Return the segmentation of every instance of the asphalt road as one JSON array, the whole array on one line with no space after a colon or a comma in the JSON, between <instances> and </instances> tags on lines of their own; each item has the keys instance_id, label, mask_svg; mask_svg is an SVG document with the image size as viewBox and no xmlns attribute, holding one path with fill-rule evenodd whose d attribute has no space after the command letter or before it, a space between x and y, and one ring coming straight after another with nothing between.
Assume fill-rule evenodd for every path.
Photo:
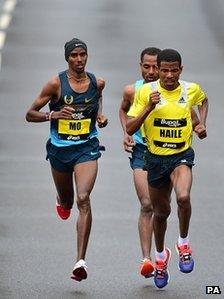
<instances>
[{"instance_id":1,"label":"asphalt road","mask_svg":"<svg viewBox=\"0 0 224 299\"><path fill-rule=\"evenodd\" d=\"M2 66L0 76L0 193L0 298L80 299L139 298L171 298L186 299L207 298L205 291L206 285L215 285L221 288L222 294L215 297L221 299L224 292L223 255L224 238L223 219L224 198L223 185L224 150L223 135L223 90L222 92L224 61L224 2L220 0L153 1L145 0L134 2L127 0L100 0L96 1L66 0L19 0L13 14L12 22L6 31L7 36L2 52ZM140 77L138 64L140 51L147 46L155 46L163 48L175 48L182 53L184 68L182 79L199 82L207 94L210 101L210 110L208 120L208 138L202 142L195 138L196 164L194 168L194 183L192 193L193 211L190 230L190 238L194 252L195 262L195 271L188 275L180 274L177 268L177 257L173 249L178 233L175 197L172 202L173 208L169 219L166 242L173 252L170 268L171 279L169 285L163 290L156 289L152 280L141 278L138 273L140 254L137 227L139 208L132 181L132 175L127 157L122 148L122 134L118 118L118 110L124 85L134 81ZM70 272L73 266L76 251L75 236L75 221L77 214L75 207L71 219L66 222L59 221L54 211L55 193L48 164L45 160L45 143L48 137L48 123L34 124L25 122L25 113L45 82L51 77L66 67L63 50L64 43L75 36L87 42L89 50L88 70L105 79L107 83L104 95L104 111L109 119L109 126L101 131L101 142L106 146L106 150L99 162L99 175L92 195L93 225L87 256L89 275L87 281L79 283L70 280ZM4 1L0 1L1 8Z\"/></svg>"}]
</instances>

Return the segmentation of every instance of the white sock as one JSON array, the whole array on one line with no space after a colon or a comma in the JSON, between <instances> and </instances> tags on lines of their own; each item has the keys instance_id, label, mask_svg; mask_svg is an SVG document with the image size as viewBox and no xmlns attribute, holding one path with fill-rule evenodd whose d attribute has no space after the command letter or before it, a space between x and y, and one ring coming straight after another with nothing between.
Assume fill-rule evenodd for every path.
<instances>
[{"instance_id":1,"label":"white sock","mask_svg":"<svg viewBox=\"0 0 224 299\"><path fill-rule=\"evenodd\" d=\"M56 205L59 206L61 205L57 202L60 200L58 194L56 197Z\"/></svg>"},{"instance_id":2,"label":"white sock","mask_svg":"<svg viewBox=\"0 0 224 299\"><path fill-rule=\"evenodd\" d=\"M167 254L165 248L164 249L162 252L159 252L155 250L155 259L158 260L165 260L167 258Z\"/></svg>"},{"instance_id":3,"label":"white sock","mask_svg":"<svg viewBox=\"0 0 224 299\"><path fill-rule=\"evenodd\" d=\"M180 246L184 245L188 245L189 243L189 237L188 236L185 238L181 238L179 235L178 240L178 245Z\"/></svg>"}]
</instances>

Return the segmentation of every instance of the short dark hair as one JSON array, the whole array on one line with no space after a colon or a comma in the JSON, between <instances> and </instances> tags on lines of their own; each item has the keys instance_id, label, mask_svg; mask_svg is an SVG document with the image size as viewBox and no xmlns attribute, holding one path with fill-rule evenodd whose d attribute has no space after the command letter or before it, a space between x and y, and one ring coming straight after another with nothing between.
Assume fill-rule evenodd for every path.
<instances>
[{"instance_id":1,"label":"short dark hair","mask_svg":"<svg viewBox=\"0 0 224 299\"><path fill-rule=\"evenodd\" d=\"M145 54L149 55L156 56L161 52L161 49L154 47L149 47L147 48L146 48L142 51L140 57L142 63L143 59L143 58Z\"/></svg>"},{"instance_id":2,"label":"short dark hair","mask_svg":"<svg viewBox=\"0 0 224 299\"><path fill-rule=\"evenodd\" d=\"M176 60L179 64L179 66L181 66L182 60L181 56L179 52L173 49L166 49L162 50L158 55L157 58L157 64L159 68L162 61L171 62L176 62Z\"/></svg>"}]
</instances>

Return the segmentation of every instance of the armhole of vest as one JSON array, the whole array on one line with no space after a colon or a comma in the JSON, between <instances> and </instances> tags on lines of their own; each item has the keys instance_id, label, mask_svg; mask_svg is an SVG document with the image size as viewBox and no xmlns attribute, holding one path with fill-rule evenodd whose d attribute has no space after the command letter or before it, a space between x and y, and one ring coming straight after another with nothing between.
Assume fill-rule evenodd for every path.
<instances>
[{"instance_id":1,"label":"armhole of vest","mask_svg":"<svg viewBox=\"0 0 224 299\"><path fill-rule=\"evenodd\" d=\"M65 87L67 76L65 75L66 73L66 71L62 71L61 73L60 71L58 75L59 77L61 87L61 91L60 98L62 95L62 91L63 87Z\"/></svg>"},{"instance_id":2,"label":"armhole of vest","mask_svg":"<svg viewBox=\"0 0 224 299\"><path fill-rule=\"evenodd\" d=\"M180 80L180 83L182 87L183 88L185 93L187 94L187 91L189 87L191 84L191 83L186 81Z\"/></svg>"},{"instance_id":3,"label":"armhole of vest","mask_svg":"<svg viewBox=\"0 0 224 299\"><path fill-rule=\"evenodd\" d=\"M60 82L60 90L59 101L58 99L57 104L60 100L62 96L62 93L63 87L65 83L63 83L63 79L65 80L67 79L66 75L66 71L62 71L58 73L58 75Z\"/></svg>"},{"instance_id":4,"label":"armhole of vest","mask_svg":"<svg viewBox=\"0 0 224 299\"><path fill-rule=\"evenodd\" d=\"M62 84L63 76L64 78L65 71L62 71L58 73L58 76L61 84Z\"/></svg>"},{"instance_id":5,"label":"armhole of vest","mask_svg":"<svg viewBox=\"0 0 224 299\"><path fill-rule=\"evenodd\" d=\"M87 72L87 74L95 88L97 89L97 83L96 76L94 74Z\"/></svg>"},{"instance_id":6,"label":"armhole of vest","mask_svg":"<svg viewBox=\"0 0 224 299\"><path fill-rule=\"evenodd\" d=\"M134 85L135 89L135 92L143 85L144 81L145 80L137 80Z\"/></svg>"},{"instance_id":7,"label":"armhole of vest","mask_svg":"<svg viewBox=\"0 0 224 299\"><path fill-rule=\"evenodd\" d=\"M150 86L152 90L152 92L157 90L158 89L157 84L157 82L155 81L153 82L152 83L151 81Z\"/></svg>"}]
</instances>

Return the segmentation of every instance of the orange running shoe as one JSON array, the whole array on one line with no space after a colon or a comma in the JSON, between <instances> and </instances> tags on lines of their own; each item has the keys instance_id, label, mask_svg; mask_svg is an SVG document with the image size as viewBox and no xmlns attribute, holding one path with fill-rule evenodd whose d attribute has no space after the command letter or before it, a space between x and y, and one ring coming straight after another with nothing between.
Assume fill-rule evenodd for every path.
<instances>
[{"instance_id":1,"label":"orange running shoe","mask_svg":"<svg viewBox=\"0 0 224 299\"><path fill-rule=\"evenodd\" d=\"M68 210L62 207L58 202L58 196L57 198L56 205L56 209L57 213L61 219L65 220L69 218L71 213L71 209Z\"/></svg>"},{"instance_id":2,"label":"orange running shoe","mask_svg":"<svg viewBox=\"0 0 224 299\"><path fill-rule=\"evenodd\" d=\"M152 277L153 275L154 270L154 266L152 262L149 258L144 258L141 263L140 268L140 274L146 278Z\"/></svg>"}]
</instances>

